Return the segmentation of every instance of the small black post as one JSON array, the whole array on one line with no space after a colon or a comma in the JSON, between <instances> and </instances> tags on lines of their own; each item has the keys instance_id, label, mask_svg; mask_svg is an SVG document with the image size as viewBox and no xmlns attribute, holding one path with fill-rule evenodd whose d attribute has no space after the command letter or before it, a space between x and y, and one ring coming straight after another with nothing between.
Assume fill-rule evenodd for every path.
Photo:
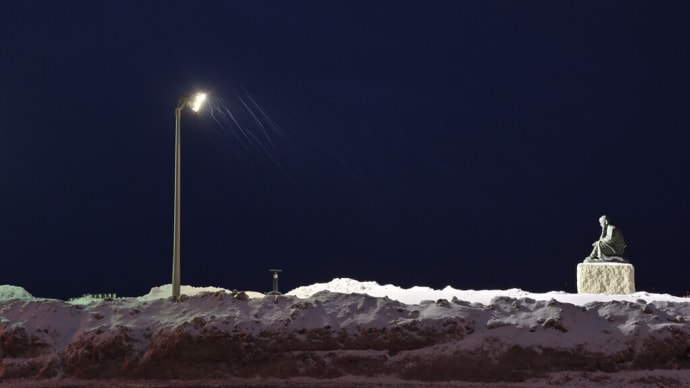
<instances>
[{"instance_id":1,"label":"small black post","mask_svg":"<svg viewBox=\"0 0 690 388\"><path fill-rule=\"evenodd\" d=\"M271 293L272 294L280 294L280 292L278 290L278 273L283 271L280 269L270 269L269 272L270 272L274 275L272 275L273 279L273 289Z\"/></svg>"}]
</instances>

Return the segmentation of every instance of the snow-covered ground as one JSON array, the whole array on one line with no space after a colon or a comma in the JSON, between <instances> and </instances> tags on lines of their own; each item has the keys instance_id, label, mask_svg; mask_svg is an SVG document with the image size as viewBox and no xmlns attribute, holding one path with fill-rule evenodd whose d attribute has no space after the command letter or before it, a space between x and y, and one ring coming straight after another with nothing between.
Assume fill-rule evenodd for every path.
<instances>
[{"instance_id":1,"label":"snow-covered ground","mask_svg":"<svg viewBox=\"0 0 690 388\"><path fill-rule=\"evenodd\" d=\"M442 385L483 386L490 382L504 386L690 386L690 305L688 298L642 292L629 295L569 294L564 292L532 293L518 289L502 290L459 290L449 287L439 290L418 286L409 289L343 278L298 288L280 296L267 296L254 292L239 293L216 287L182 287L183 298L178 303L170 299L170 285L152 288L146 296L110 299L80 298L68 302L35 297L17 286L0 286L0 383L29 387L39 377L42 386L87 386L97 381L102 385L136 386L143 377L149 386L235 385L424 386Z\"/></svg>"}]
</instances>

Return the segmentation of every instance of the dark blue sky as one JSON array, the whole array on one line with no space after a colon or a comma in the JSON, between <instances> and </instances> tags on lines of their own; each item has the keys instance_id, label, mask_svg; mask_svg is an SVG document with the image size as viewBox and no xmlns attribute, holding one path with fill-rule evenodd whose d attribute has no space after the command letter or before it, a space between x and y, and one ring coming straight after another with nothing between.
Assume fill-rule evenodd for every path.
<instances>
[{"instance_id":1,"label":"dark blue sky","mask_svg":"<svg viewBox=\"0 0 690 388\"><path fill-rule=\"evenodd\" d=\"M407 286L575 291L575 269L600 233L597 217L605 213L624 231L639 290L685 294L688 290L690 211L688 132L690 125L690 8L685 1L506 2L422 1L0 1L0 207L0 284L21 285L36 295L65 298L95 291L137 296L171 280L174 112L178 98L204 89L213 104L198 114L183 111L182 284L258 290L271 289L269 268L282 267L281 290L343 276Z\"/></svg>"}]
</instances>

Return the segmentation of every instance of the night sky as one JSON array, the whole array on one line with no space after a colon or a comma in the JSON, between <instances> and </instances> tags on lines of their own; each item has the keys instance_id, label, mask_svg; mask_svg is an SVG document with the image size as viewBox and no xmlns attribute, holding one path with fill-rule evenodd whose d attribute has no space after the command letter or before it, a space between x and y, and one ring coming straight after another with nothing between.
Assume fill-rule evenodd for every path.
<instances>
[{"instance_id":1,"label":"night sky","mask_svg":"<svg viewBox=\"0 0 690 388\"><path fill-rule=\"evenodd\" d=\"M265 291L271 288L270 268L281 268L280 290L343 277L409 286L576 291L576 269L600 234L599 216L606 213L627 239L626 257L635 265L637 290L687 295L690 252L690 134L690 3L684 1L74 1L0 0L0 263L0 284L20 285L36 296L66 298L87 293L113 292L123 296L144 295L151 287L170 283L172 262L174 157L174 110L180 97L204 90L211 101L198 113L182 111L182 284Z\"/></svg>"}]
</instances>

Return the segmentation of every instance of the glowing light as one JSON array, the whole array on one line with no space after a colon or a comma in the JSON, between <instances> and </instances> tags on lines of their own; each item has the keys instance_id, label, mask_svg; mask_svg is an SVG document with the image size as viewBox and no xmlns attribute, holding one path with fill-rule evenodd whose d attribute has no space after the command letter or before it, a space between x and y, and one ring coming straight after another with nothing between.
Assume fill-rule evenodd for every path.
<instances>
[{"instance_id":1,"label":"glowing light","mask_svg":"<svg viewBox=\"0 0 690 388\"><path fill-rule=\"evenodd\" d=\"M193 101L190 103L190 107L194 112L198 112L206 98L207 97L205 93L197 93L194 97Z\"/></svg>"}]
</instances>

